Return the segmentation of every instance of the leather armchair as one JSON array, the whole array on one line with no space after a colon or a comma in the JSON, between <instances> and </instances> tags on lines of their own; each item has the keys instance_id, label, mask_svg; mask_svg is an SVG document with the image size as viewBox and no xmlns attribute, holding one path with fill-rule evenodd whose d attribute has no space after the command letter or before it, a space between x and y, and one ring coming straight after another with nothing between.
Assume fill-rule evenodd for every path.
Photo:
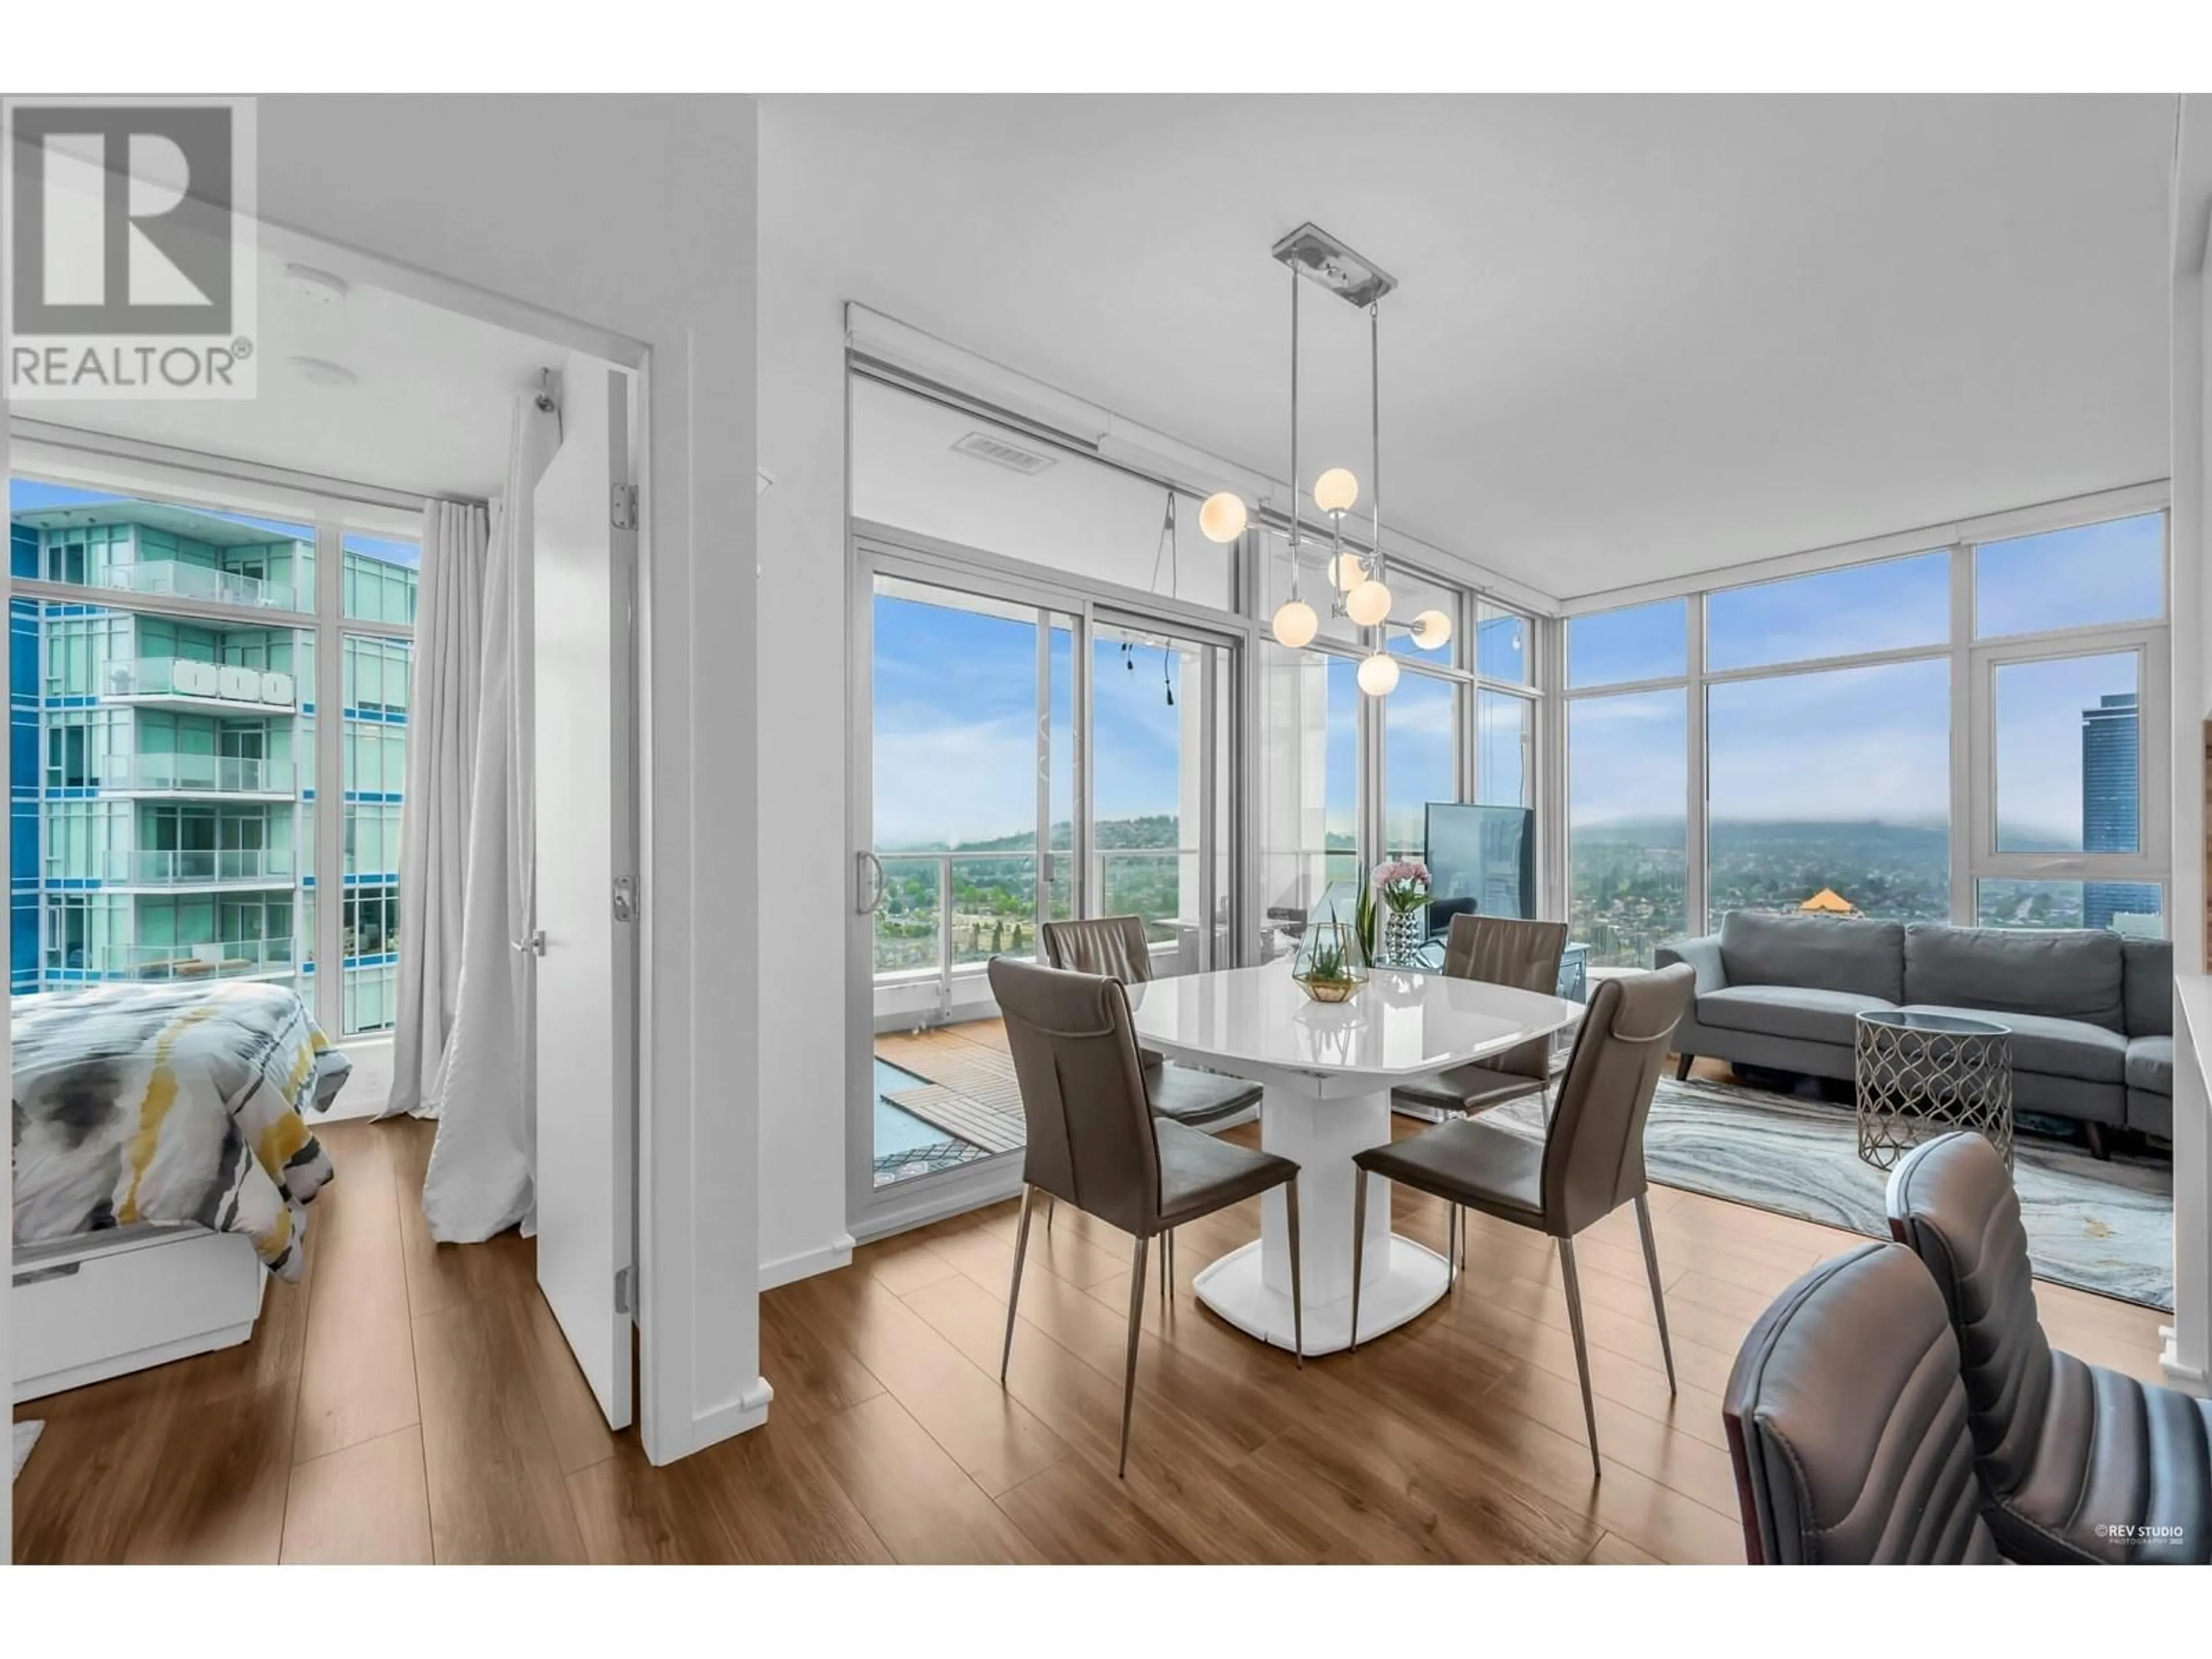
<instances>
[{"instance_id":1,"label":"leather armchair","mask_svg":"<svg viewBox=\"0 0 2212 1659\"><path fill-rule=\"evenodd\" d=\"M1907 1249L1875 1242L1820 1264L1784 1291L1745 1337L1723 1395L1723 1419L1736 1480L1748 1560L1753 1565L1989 1564L1998 1553L1981 1514L1958 1349L1942 1299Z\"/></svg>"},{"instance_id":2,"label":"leather armchair","mask_svg":"<svg viewBox=\"0 0 2212 1659\"><path fill-rule=\"evenodd\" d=\"M2010 1176L1997 1152L1979 1134L1956 1131L1916 1146L1891 1174L1887 1203L1892 1235L1917 1255L1937 1287L1957 1338L1985 1514L2000 1550L2018 1561L2035 1563L2212 1563L2212 1403L2086 1363L2050 1346L2037 1314L2027 1245Z\"/></svg>"}]
</instances>

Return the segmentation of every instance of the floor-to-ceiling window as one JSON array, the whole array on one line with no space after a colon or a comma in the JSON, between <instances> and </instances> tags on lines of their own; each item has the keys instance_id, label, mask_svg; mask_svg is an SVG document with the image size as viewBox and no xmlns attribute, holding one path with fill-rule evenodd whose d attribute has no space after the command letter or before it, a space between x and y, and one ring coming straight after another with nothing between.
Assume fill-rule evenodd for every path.
<instances>
[{"instance_id":1,"label":"floor-to-ceiling window","mask_svg":"<svg viewBox=\"0 0 2212 1659\"><path fill-rule=\"evenodd\" d=\"M1565 623L1571 921L1598 963L1644 964L1666 938L1717 926L1729 910L1765 909L2012 927L2109 927L2136 933L2160 932L2169 862L2160 786L2165 730L2164 514L2154 510L1987 540L1966 526L1945 546L1571 617Z\"/></svg>"},{"instance_id":2,"label":"floor-to-ceiling window","mask_svg":"<svg viewBox=\"0 0 2212 1659\"><path fill-rule=\"evenodd\" d=\"M136 495L20 476L10 480L11 599L11 986L18 994L102 981L254 977L293 984L336 1035L388 1029L398 948L398 837L417 553L412 540L374 538L347 526L349 503L316 501L312 522L258 514L218 501L187 503L155 489ZM319 663L342 663L342 832L317 848L325 774L318 757ZM326 914L334 944L318 950L318 917ZM339 908L323 912L319 896L335 889ZM336 958L336 982L316 970Z\"/></svg>"}]
</instances>

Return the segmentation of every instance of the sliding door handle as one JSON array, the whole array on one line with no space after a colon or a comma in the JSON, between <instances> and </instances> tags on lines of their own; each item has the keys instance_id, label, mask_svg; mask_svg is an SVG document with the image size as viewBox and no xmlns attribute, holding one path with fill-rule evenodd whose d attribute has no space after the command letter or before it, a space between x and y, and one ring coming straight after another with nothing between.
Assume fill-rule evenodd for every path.
<instances>
[{"instance_id":1,"label":"sliding door handle","mask_svg":"<svg viewBox=\"0 0 2212 1659\"><path fill-rule=\"evenodd\" d=\"M885 889L884 871L880 859L871 850L862 849L855 854L855 906L857 914L872 915L879 909L884 900Z\"/></svg>"}]
</instances>

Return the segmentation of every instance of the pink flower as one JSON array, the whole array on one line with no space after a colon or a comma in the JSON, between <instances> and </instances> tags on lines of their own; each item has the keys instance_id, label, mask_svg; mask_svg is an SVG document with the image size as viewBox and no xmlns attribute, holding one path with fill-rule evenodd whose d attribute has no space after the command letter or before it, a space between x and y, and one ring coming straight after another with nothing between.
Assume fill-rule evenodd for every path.
<instances>
[{"instance_id":1,"label":"pink flower","mask_svg":"<svg viewBox=\"0 0 2212 1659\"><path fill-rule=\"evenodd\" d=\"M1413 886L1425 890L1431 884L1431 874L1425 864L1419 860L1395 860L1378 863L1372 873L1373 884L1379 890L1386 890Z\"/></svg>"}]
</instances>

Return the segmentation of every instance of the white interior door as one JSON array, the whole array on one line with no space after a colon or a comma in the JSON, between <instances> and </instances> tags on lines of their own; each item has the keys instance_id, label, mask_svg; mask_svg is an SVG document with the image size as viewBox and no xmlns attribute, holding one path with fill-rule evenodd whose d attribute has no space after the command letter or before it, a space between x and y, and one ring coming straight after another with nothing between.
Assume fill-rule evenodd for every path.
<instances>
[{"instance_id":1,"label":"white interior door","mask_svg":"<svg viewBox=\"0 0 2212 1659\"><path fill-rule=\"evenodd\" d=\"M574 357L563 379L561 447L537 487L534 617L536 921L539 930L535 1038L538 1264L538 1283L611 1427L631 1420L635 893L632 649L635 541L634 496L629 496L627 380L597 361Z\"/></svg>"}]
</instances>

